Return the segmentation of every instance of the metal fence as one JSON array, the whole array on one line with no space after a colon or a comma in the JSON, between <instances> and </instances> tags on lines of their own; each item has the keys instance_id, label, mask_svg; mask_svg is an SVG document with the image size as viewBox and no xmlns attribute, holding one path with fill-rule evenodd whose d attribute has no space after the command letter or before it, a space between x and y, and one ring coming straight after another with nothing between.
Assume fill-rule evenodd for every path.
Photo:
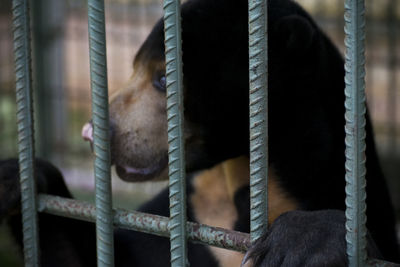
<instances>
[{"instance_id":1,"label":"metal fence","mask_svg":"<svg viewBox=\"0 0 400 267\"><path fill-rule=\"evenodd\" d=\"M97 266L113 266L113 226L164 236L170 236L171 244L171 266L187 266L187 240L194 240L204 244L245 252L250 244L259 238L267 230L267 165L268 159L267 138L267 78L268 72L267 43L267 5L265 0L249 0L249 43L250 93L250 115L251 233L247 234L186 221L185 170L185 160L183 146L183 113L179 107L183 105L182 80L182 68L180 26L180 0L164 0L166 64L170 192L170 218L117 209L112 210L110 175L110 150L108 131L108 101L104 11L104 0L88 0L91 81L93 114L96 191L96 207L88 203L46 195L36 194L33 160L34 156L34 136L31 66L30 24L28 0L13 0L15 61L19 155L22 198L23 229L25 264L29 266L39 266L39 253L37 211L84 220L96 221L97 243ZM365 77L364 63L365 13L364 0L345 0L346 86L345 90L346 98L346 206L346 239L350 266L367 266L365 214L365 132ZM390 263L371 261L367 264L379 266Z\"/></svg>"}]
</instances>

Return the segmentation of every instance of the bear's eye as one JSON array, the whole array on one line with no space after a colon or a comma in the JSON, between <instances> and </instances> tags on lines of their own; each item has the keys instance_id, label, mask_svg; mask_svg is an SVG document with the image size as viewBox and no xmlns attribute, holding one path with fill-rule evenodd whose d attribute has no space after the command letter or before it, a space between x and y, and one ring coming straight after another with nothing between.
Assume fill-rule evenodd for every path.
<instances>
[{"instance_id":1,"label":"bear's eye","mask_svg":"<svg viewBox=\"0 0 400 267\"><path fill-rule=\"evenodd\" d=\"M166 90L166 77L164 72L160 72L156 74L153 79L153 86L160 91L165 92Z\"/></svg>"}]
</instances>

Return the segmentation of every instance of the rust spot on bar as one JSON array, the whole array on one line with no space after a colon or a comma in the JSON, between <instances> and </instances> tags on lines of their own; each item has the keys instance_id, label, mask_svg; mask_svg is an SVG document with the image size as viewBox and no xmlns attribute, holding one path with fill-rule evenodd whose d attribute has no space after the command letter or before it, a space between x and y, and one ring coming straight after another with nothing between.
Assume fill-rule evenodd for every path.
<instances>
[{"instance_id":1,"label":"rust spot on bar","mask_svg":"<svg viewBox=\"0 0 400 267\"><path fill-rule=\"evenodd\" d=\"M246 252L250 245L250 238L249 234L206 225L192 222L187 222L187 232L189 240L193 242L242 252ZM96 218L96 210L95 206L89 203L83 201L42 194L38 194L38 211L60 216L94 222ZM131 211L120 209L113 209L114 219L114 224L116 227L143 232L160 236L169 237L169 232L168 228L169 218L161 216L144 213L136 211ZM373 259L368 259L367 266L382 267L400 267L399 264L392 263L381 260Z\"/></svg>"},{"instance_id":2,"label":"rust spot on bar","mask_svg":"<svg viewBox=\"0 0 400 267\"><path fill-rule=\"evenodd\" d=\"M250 244L249 234L206 225L192 222L187 222L187 232L189 240L197 243L244 252L249 248ZM136 211L129 211L121 209L113 209L114 217L114 225L121 228L138 231L161 236L169 237L169 232L168 228L169 218L161 216L143 213ZM96 217L96 209L94 205L86 202L55 196L40 194L39 199L38 211L60 216L94 222Z\"/></svg>"}]
</instances>

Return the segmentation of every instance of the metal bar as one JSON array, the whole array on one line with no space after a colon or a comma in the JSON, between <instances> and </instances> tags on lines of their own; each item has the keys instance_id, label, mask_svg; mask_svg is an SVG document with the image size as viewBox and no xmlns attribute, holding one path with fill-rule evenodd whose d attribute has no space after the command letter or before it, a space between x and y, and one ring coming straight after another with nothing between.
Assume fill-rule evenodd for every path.
<instances>
[{"instance_id":1,"label":"metal bar","mask_svg":"<svg viewBox=\"0 0 400 267\"><path fill-rule=\"evenodd\" d=\"M206 225L192 222L187 222L187 233L189 240L196 243L218 247L242 252L246 252L250 246L250 238L249 234ZM96 207L89 203L82 201L43 194L38 194L38 211L60 216L92 222L96 222ZM144 213L136 211L129 211L121 209L114 209L114 213L113 220L115 227L124 228L124 229L138 231L165 237L169 237L169 231L168 224L170 219L166 217ZM390 267L399 266L397 264L375 259L368 259L367 266L385 266Z\"/></svg>"},{"instance_id":2,"label":"metal bar","mask_svg":"<svg viewBox=\"0 0 400 267\"><path fill-rule=\"evenodd\" d=\"M249 234L224 229L191 222L187 222L187 233L189 240L194 242L242 252L246 251L250 245ZM148 214L136 211L129 211L121 209L114 209L113 223L117 227L167 237L169 236L169 231L168 224L170 219L166 217ZM96 216L96 207L86 202L54 196L40 194L38 211L49 213L55 215L93 222L95 222Z\"/></svg>"},{"instance_id":3,"label":"metal bar","mask_svg":"<svg viewBox=\"0 0 400 267\"><path fill-rule=\"evenodd\" d=\"M366 172L365 161L366 161L365 152L366 147L365 142L365 115L366 111L365 102L365 83L364 79L365 75L365 46L364 42L365 38L365 5L364 0L345 0L345 32L346 36L345 41L346 50L345 57L345 68L346 72L345 79L346 86L345 91L346 98L345 103L346 111L345 115L346 123L345 127L346 159L345 165L346 171L346 201L346 231L347 252L349 259L349 266L365 266L367 257L366 250L366 194L365 190L366 184L365 176Z\"/></svg>"},{"instance_id":4,"label":"metal bar","mask_svg":"<svg viewBox=\"0 0 400 267\"><path fill-rule=\"evenodd\" d=\"M29 5L28 0L13 0L14 45L16 84L17 113L18 129L18 148L21 191L24 254L25 266L39 266L39 250L38 227L36 208L37 203L36 194L36 183L34 173L34 129L33 112L31 62L30 28Z\"/></svg>"},{"instance_id":5,"label":"metal bar","mask_svg":"<svg viewBox=\"0 0 400 267\"><path fill-rule=\"evenodd\" d=\"M369 258L367 261L367 266L370 267L399 267L399 264L376 259Z\"/></svg>"},{"instance_id":6,"label":"metal bar","mask_svg":"<svg viewBox=\"0 0 400 267\"><path fill-rule=\"evenodd\" d=\"M164 0L165 47L166 67L167 93L168 138L169 148L169 173L170 181L169 185L170 195L170 216L171 220L169 225L171 233L170 239L171 241L171 266L187 266L186 208L185 162L184 152L183 129L183 84L181 43L180 0Z\"/></svg>"},{"instance_id":7,"label":"metal bar","mask_svg":"<svg viewBox=\"0 0 400 267\"><path fill-rule=\"evenodd\" d=\"M104 0L88 0L88 17L89 33L90 55L91 88L92 90L92 109L94 133L95 175L96 192L95 196L96 202L96 211L97 257L97 266L114 266L113 221L112 207L111 184L110 159L109 128L108 93L106 49L105 24L104 5Z\"/></svg>"},{"instance_id":8,"label":"metal bar","mask_svg":"<svg viewBox=\"0 0 400 267\"><path fill-rule=\"evenodd\" d=\"M251 215L251 241L254 242L266 232L267 228L268 216L267 211L268 207L267 202L268 198L267 193L268 157L268 125L267 104L268 100L267 83L268 64L267 15L267 0L249 0L249 71L250 101L250 173Z\"/></svg>"}]
</instances>

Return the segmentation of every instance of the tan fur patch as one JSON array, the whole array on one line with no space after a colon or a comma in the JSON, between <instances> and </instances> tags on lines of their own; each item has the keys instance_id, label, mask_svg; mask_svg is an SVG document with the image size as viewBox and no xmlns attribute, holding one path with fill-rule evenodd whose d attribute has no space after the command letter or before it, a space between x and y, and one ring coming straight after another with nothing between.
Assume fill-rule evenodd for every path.
<instances>
[{"instance_id":1,"label":"tan fur patch","mask_svg":"<svg viewBox=\"0 0 400 267\"><path fill-rule=\"evenodd\" d=\"M113 150L119 152L113 154L116 164L130 167L141 168L146 168L159 161L166 155L168 149L167 134L167 124L166 101L165 92L159 92L153 85L154 74L165 69L165 62L147 62L143 64L137 61L134 66L134 72L126 86L114 93L110 101L110 117L111 121L114 125L114 135L112 139L112 144ZM167 171L163 171L158 178L167 178Z\"/></svg>"},{"instance_id":2,"label":"tan fur patch","mask_svg":"<svg viewBox=\"0 0 400 267\"><path fill-rule=\"evenodd\" d=\"M214 226L232 229L234 222L237 218L237 213L230 196L229 196L222 163L210 169L204 171L194 178L193 185L195 192L192 194L190 199L194 208L194 214L196 214L196 218L202 223Z\"/></svg>"},{"instance_id":3,"label":"tan fur patch","mask_svg":"<svg viewBox=\"0 0 400 267\"><path fill-rule=\"evenodd\" d=\"M193 181L194 192L191 196L190 199L196 219L201 223L213 226L221 227L229 229L233 229L235 223L238 217L236 209L233 200L235 193L240 188L249 184L249 159L243 156L237 158L228 160L198 174ZM269 173L268 186L268 223L270 224L281 214L287 211L295 210L298 206L295 200L290 197L279 185L276 176L270 167ZM210 248L213 254L217 259L220 266L240 266L243 257L242 253L227 250L213 247Z\"/></svg>"},{"instance_id":4,"label":"tan fur patch","mask_svg":"<svg viewBox=\"0 0 400 267\"><path fill-rule=\"evenodd\" d=\"M283 190L280 186L278 182L278 177L274 174L273 170L269 170L268 187L268 221L269 225L273 223L273 221L283 213L289 211L298 209L298 204L295 199L289 196L288 193Z\"/></svg>"},{"instance_id":5,"label":"tan fur patch","mask_svg":"<svg viewBox=\"0 0 400 267\"><path fill-rule=\"evenodd\" d=\"M190 198L197 220L201 223L213 226L222 227L228 229L233 229L235 221L237 220L237 212L233 204L232 199L228 192L228 188L226 183L223 164L219 164L213 168L202 172L194 179L193 184L195 191L194 193ZM240 266L240 264L244 255L241 253L224 249L213 247L209 248L219 263L219 266L223 267L234 266Z\"/></svg>"},{"instance_id":6,"label":"tan fur patch","mask_svg":"<svg viewBox=\"0 0 400 267\"><path fill-rule=\"evenodd\" d=\"M231 159L223 162L222 165L224 172L226 185L227 187L228 193L232 201L233 201L235 193L238 189L244 186L249 184L249 162L247 157L243 156L237 158Z\"/></svg>"}]
</instances>

